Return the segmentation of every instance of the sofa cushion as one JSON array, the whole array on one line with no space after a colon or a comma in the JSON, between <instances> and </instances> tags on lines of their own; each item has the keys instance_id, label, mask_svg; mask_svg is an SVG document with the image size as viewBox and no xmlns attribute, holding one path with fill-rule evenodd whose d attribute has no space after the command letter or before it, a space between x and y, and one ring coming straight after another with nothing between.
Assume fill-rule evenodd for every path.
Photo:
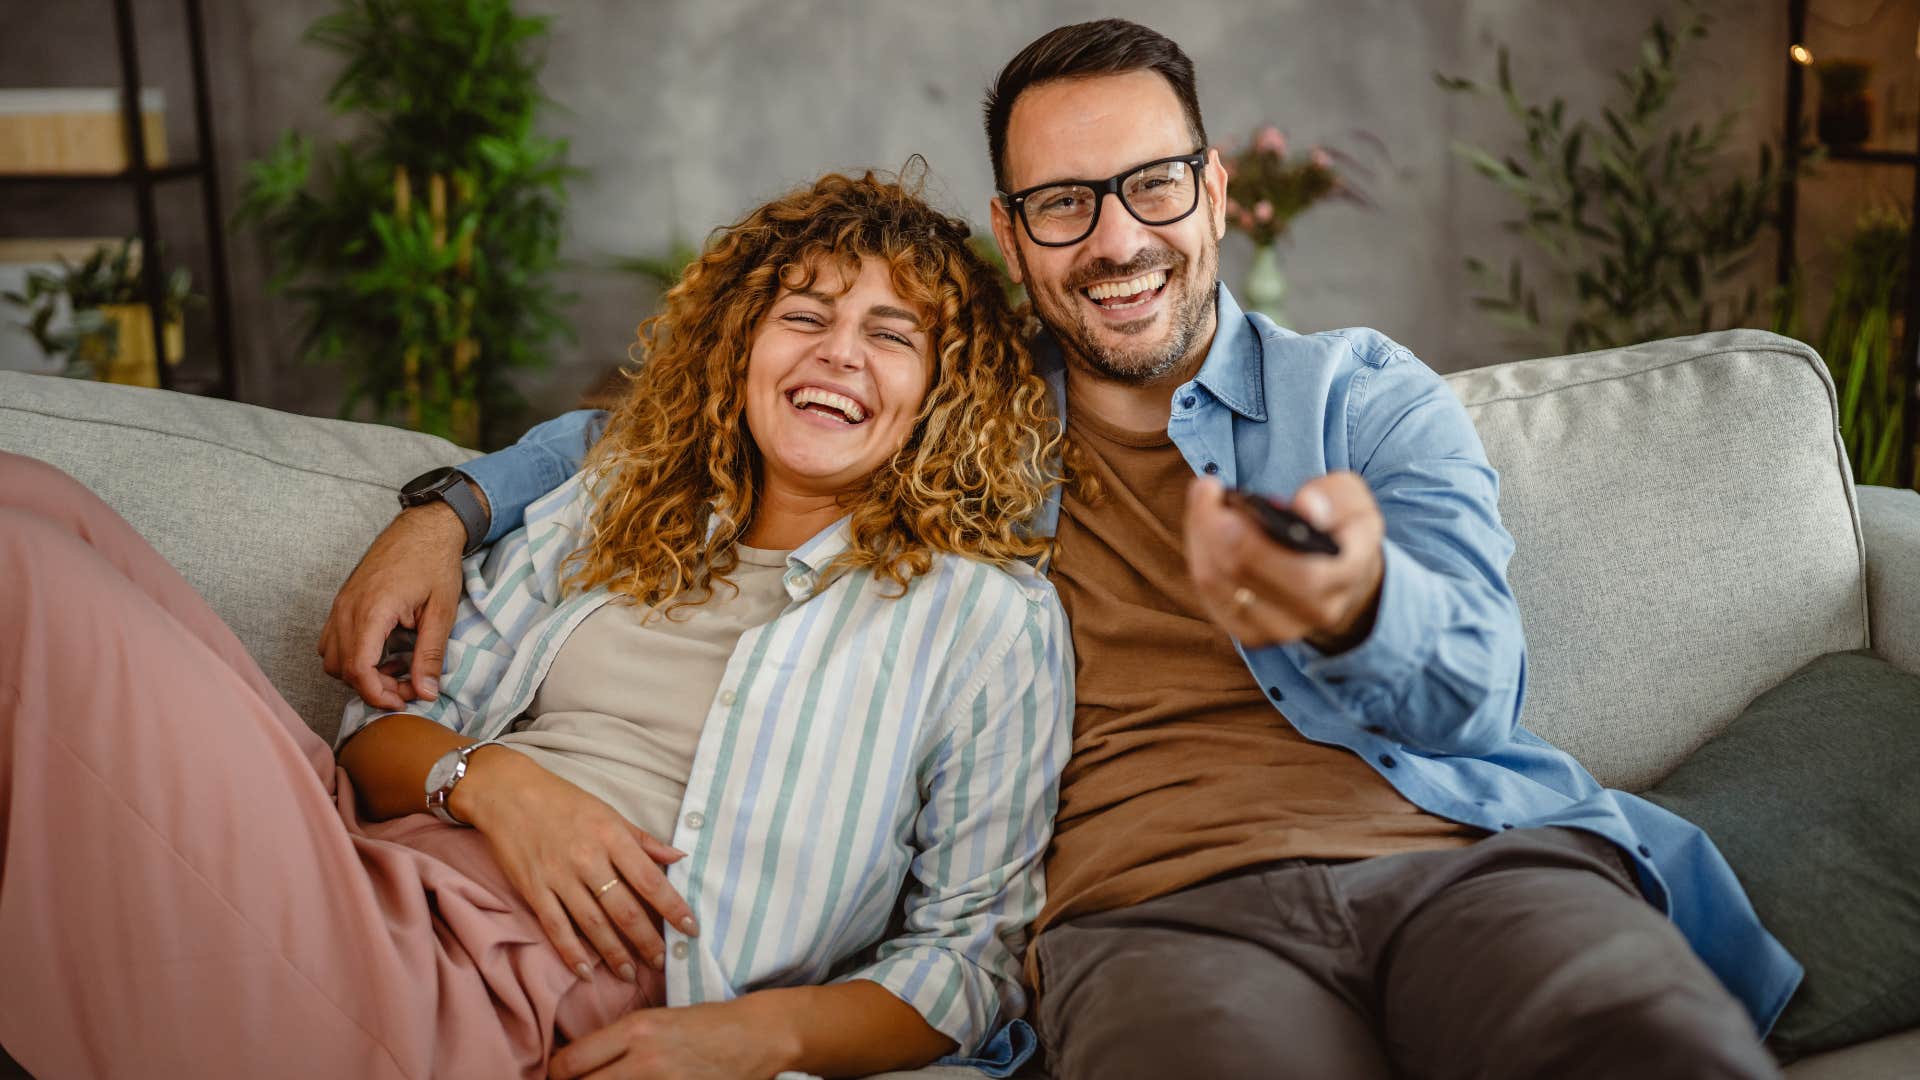
<instances>
[{"instance_id":1,"label":"sofa cushion","mask_svg":"<svg viewBox=\"0 0 1920 1080\"><path fill-rule=\"evenodd\" d=\"M1509 569L1530 649L1524 724L1575 755L1604 783L1634 790L1649 785L1731 721L1753 697L1819 655L1868 645L1863 547L1830 377L1818 355L1801 343L1760 331L1731 331L1601 352L1482 368L1447 377L1471 415L1501 480L1501 513L1518 546Z\"/></svg>"},{"instance_id":2,"label":"sofa cushion","mask_svg":"<svg viewBox=\"0 0 1920 1080\"><path fill-rule=\"evenodd\" d=\"M396 511L395 491L407 478L438 465L455 464L473 455L440 439L389 427L306 417L245 405L158 391L0 371L0 448L51 462L94 490L127 519L177 568L232 628L286 699L316 732L331 741L350 690L324 674L315 648L334 594L372 538Z\"/></svg>"},{"instance_id":3,"label":"sofa cushion","mask_svg":"<svg viewBox=\"0 0 1920 1080\"><path fill-rule=\"evenodd\" d=\"M1865 651L1821 657L1755 700L1744 713L1645 796L1703 827L1736 871L1762 921L1806 967L1805 979L1773 1030L1771 1040L1783 1060L1920 1025L1920 859L1920 801L1911 797L1914 778L1920 775L1920 680Z\"/></svg>"}]
</instances>

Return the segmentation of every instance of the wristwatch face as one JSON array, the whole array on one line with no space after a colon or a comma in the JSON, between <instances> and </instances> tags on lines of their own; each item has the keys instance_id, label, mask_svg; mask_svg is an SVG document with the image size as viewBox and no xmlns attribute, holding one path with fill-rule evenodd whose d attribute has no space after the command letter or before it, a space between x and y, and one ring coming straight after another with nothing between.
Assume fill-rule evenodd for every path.
<instances>
[{"instance_id":1,"label":"wristwatch face","mask_svg":"<svg viewBox=\"0 0 1920 1080\"><path fill-rule=\"evenodd\" d=\"M462 759L457 749L439 757L430 768L426 781L426 793L430 796L442 790L451 782Z\"/></svg>"},{"instance_id":2,"label":"wristwatch face","mask_svg":"<svg viewBox=\"0 0 1920 1080\"><path fill-rule=\"evenodd\" d=\"M457 471L454 467L447 466L434 469L415 477L402 488L400 494L403 500L417 497L441 488Z\"/></svg>"}]
</instances>

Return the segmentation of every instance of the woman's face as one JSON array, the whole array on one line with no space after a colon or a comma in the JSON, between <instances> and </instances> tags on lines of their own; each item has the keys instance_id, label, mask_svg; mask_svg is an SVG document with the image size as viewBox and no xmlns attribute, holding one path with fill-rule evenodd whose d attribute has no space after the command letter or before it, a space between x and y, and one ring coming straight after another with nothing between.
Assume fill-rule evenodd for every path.
<instances>
[{"instance_id":1,"label":"woman's face","mask_svg":"<svg viewBox=\"0 0 1920 1080\"><path fill-rule=\"evenodd\" d=\"M921 314L894 292L886 263L863 257L857 275L850 278L836 266L824 265L806 290L783 287L754 334L747 374L746 423L763 457L766 487L791 495L836 495L858 486L905 443L928 388L932 364L930 337L920 326Z\"/></svg>"}]
</instances>

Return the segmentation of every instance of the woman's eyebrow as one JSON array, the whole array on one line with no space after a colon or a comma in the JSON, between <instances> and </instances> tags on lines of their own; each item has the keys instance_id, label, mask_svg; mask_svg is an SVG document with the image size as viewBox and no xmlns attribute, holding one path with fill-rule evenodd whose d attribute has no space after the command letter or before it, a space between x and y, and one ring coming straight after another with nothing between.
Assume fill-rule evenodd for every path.
<instances>
[{"instance_id":1,"label":"woman's eyebrow","mask_svg":"<svg viewBox=\"0 0 1920 1080\"><path fill-rule=\"evenodd\" d=\"M866 313L871 317L888 318L909 322L919 329L922 323L921 316L910 310L884 303L871 306ZM810 288L789 290L794 295L813 300L830 308L837 307L838 295L830 294Z\"/></svg>"}]
</instances>

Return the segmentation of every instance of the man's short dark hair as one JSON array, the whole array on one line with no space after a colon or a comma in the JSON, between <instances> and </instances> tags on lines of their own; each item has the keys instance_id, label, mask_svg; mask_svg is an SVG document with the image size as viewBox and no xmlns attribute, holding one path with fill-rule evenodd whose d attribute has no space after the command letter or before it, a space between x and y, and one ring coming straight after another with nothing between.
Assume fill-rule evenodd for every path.
<instances>
[{"instance_id":1,"label":"man's short dark hair","mask_svg":"<svg viewBox=\"0 0 1920 1080\"><path fill-rule=\"evenodd\" d=\"M1207 140L1199 106L1192 62L1174 41L1144 26L1123 19L1105 19L1060 27L1031 42L1004 67L984 99L986 129L996 188L1008 192L1005 159L1009 118L1018 96L1032 86L1061 79L1121 74L1150 69L1166 79L1180 101L1196 146L1204 146Z\"/></svg>"}]
</instances>

